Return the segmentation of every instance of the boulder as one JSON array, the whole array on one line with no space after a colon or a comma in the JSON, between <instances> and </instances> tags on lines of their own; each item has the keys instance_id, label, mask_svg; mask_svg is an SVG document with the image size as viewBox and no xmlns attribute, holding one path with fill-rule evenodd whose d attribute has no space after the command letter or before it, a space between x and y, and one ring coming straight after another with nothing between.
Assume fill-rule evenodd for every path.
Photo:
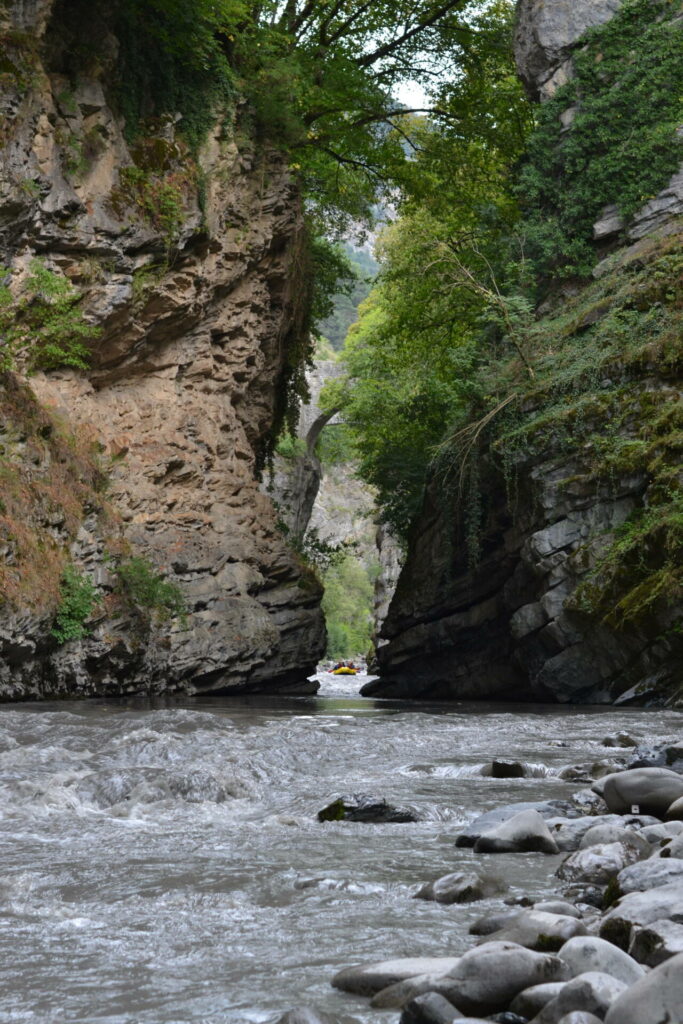
<instances>
[{"instance_id":1,"label":"boulder","mask_svg":"<svg viewBox=\"0 0 683 1024\"><path fill-rule=\"evenodd\" d=\"M443 976L438 974L425 974L415 976L398 982L380 990L372 997L370 1005L376 1009L401 1009L414 998L429 992L437 991L439 982Z\"/></svg>"},{"instance_id":2,"label":"boulder","mask_svg":"<svg viewBox=\"0 0 683 1024\"><path fill-rule=\"evenodd\" d=\"M600 929L600 936L624 950L629 949L632 928L641 928L663 918L669 918L679 923L683 923L683 880L642 892L636 892L625 895L603 917Z\"/></svg>"},{"instance_id":3,"label":"boulder","mask_svg":"<svg viewBox=\"0 0 683 1024\"><path fill-rule=\"evenodd\" d=\"M653 858L627 867L618 873L617 880L619 889L622 894L640 891L645 891L678 881L683 881L683 860L677 859L671 859Z\"/></svg>"},{"instance_id":4,"label":"boulder","mask_svg":"<svg viewBox=\"0 0 683 1024\"><path fill-rule=\"evenodd\" d=\"M520 912L516 919L491 937L495 940L513 942L530 949L542 952L558 951L568 939L578 935L586 935L586 926L574 916L561 915L532 910Z\"/></svg>"},{"instance_id":5,"label":"boulder","mask_svg":"<svg viewBox=\"0 0 683 1024\"><path fill-rule=\"evenodd\" d=\"M534 809L544 818L551 818L563 815L579 817L578 809L569 808L565 801L549 801L547 802L522 802L502 806L479 816L461 830L456 840L456 847L473 847L477 839L484 833L507 821L522 811Z\"/></svg>"},{"instance_id":6,"label":"boulder","mask_svg":"<svg viewBox=\"0 0 683 1024\"><path fill-rule=\"evenodd\" d=\"M662 858L668 858L683 859L683 834L676 835L671 842L662 847L659 856Z\"/></svg>"},{"instance_id":7,"label":"boulder","mask_svg":"<svg viewBox=\"0 0 683 1024\"><path fill-rule=\"evenodd\" d=\"M503 823L481 835L476 841L474 846L475 852L488 853L529 852L541 852L547 854L559 854L559 849L541 815L534 809L522 811Z\"/></svg>"},{"instance_id":8,"label":"boulder","mask_svg":"<svg viewBox=\"0 0 683 1024\"><path fill-rule=\"evenodd\" d=\"M400 981L420 975L429 974L440 975L445 974L456 968L460 958L448 957L434 958L420 957L418 958L404 958L373 963L356 965L342 970L336 974L332 980L333 987L349 993L366 996L371 996L383 989Z\"/></svg>"},{"instance_id":9,"label":"boulder","mask_svg":"<svg viewBox=\"0 0 683 1024\"><path fill-rule=\"evenodd\" d=\"M591 1013L580 1011L572 1011L561 1018L558 1024L602 1024L601 1019Z\"/></svg>"},{"instance_id":10,"label":"boulder","mask_svg":"<svg viewBox=\"0 0 683 1024\"><path fill-rule=\"evenodd\" d=\"M650 856L652 850L648 841L636 831L613 824L601 824L591 827L583 836L579 845L579 849L585 849L591 846L619 842L638 850L643 858Z\"/></svg>"},{"instance_id":11,"label":"boulder","mask_svg":"<svg viewBox=\"0 0 683 1024\"><path fill-rule=\"evenodd\" d=\"M560 879L571 882L582 882L595 885L606 885L610 879L625 867L638 861L644 855L636 846L622 842L599 844L574 852L561 864L556 873Z\"/></svg>"},{"instance_id":12,"label":"boulder","mask_svg":"<svg viewBox=\"0 0 683 1024\"><path fill-rule=\"evenodd\" d=\"M616 734L611 734L602 739L602 746L625 748L634 747L634 748L638 746L638 741L629 734L623 731Z\"/></svg>"},{"instance_id":13,"label":"boulder","mask_svg":"<svg viewBox=\"0 0 683 1024\"><path fill-rule=\"evenodd\" d=\"M371 823L401 823L414 822L418 820L418 815L409 808L396 807L390 804L383 798L365 794L353 794L339 797L317 813L317 818L319 822L338 821L349 821Z\"/></svg>"},{"instance_id":14,"label":"boulder","mask_svg":"<svg viewBox=\"0 0 683 1024\"><path fill-rule=\"evenodd\" d=\"M628 990L628 985L607 974L600 972L587 972L577 976L563 986L557 996L546 1004L533 1020L533 1024L558 1024L562 1017L572 1012L592 1013L602 1021L609 1008L621 994Z\"/></svg>"},{"instance_id":15,"label":"boulder","mask_svg":"<svg viewBox=\"0 0 683 1024\"><path fill-rule=\"evenodd\" d=\"M649 843L653 844L665 839L670 839L683 832L683 821L668 821L668 822L647 826L641 829L640 833Z\"/></svg>"},{"instance_id":16,"label":"boulder","mask_svg":"<svg viewBox=\"0 0 683 1024\"><path fill-rule=\"evenodd\" d=\"M400 1024L450 1024L454 1021L461 1019L461 1012L455 1007L443 996L436 992L428 992L412 999L405 1006L400 1017Z\"/></svg>"},{"instance_id":17,"label":"boulder","mask_svg":"<svg viewBox=\"0 0 683 1024\"><path fill-rule=\"evenodd\" d=\"M523 911L519 908L512 909L498 912L486 915L476 920L469 928L469 933L473 935L484 936L489 935L506 927L514 921L519 915Z\"/></svg>"},{"instance_id":18,"label":"boulder","mask_svg":"<svg viewBox=\"0 0 683 1024\"><path fill-rule=\"evenodd\" d=\"M559 952L559 956L567 966L570 977L575 977L588 972L598 972L607 974L628 985L633 984L645 974L644 970L631 956L611 943L594 936L584 936L569 939Z\"/></svg>"},{"instance_id":19,"label":"boulder","mask_svg":"<svg viewBox=\"0 0 683 1024\"><path fill-rule=\"evenodd\" d=\"M683 797L679 797L678 799L674 800L667 810L666 815L667 820L679 822L683 821Z\"/></svg>"},{"instance_id":20,"label":"boulder","mask_svg":"<svg viewBox=\"0 0 683 1024\"><path fill-rule=\"evenodd\" d=\"M566 900L554 900L542 901L535 903L533 907L534 911L541 911L546 913L563 915L573 917L578 919L582 916L579 910L572 904Z\"/></svg>"},{"instance_id":21,"label":"boulder","mask_svg":"<svg viewBox=\"0 0 683 1024\"><path fill-rule=\"evenodd\" d=\"M576 819L554 818L546 819L546 823L561 852L572 852L579 848L581 841L586 833L595 826L610 824L620 827L624 827L624 819L622 815L588 815Z\"/></svg>"},{"instance_id":22,"label":"boulder","mask_svg":"<svg viewBox=\"0 0 683 1024\"><path fill-rule=\"evenodd\" d=\"M634 929L629 950L632 957L640 963L651 967L655 967L676 955L683 954L683 924L674 922L668 919L663 919L654 922L642 929Z\"/></svg>"},{"instance_id":23,"label":"boulder","mask_svg":"<svg viewBox=\"0 0 683 1024\"><path fill-rule=\"evenodd\" d=\"M636 805L641 813L651 814L663 819L668 809L673 802L683 795L683 777L665 767L643 767L616 773L608 776L595 785L602 783L602 796L611 812L628 813Z\"/></svg>"},{"instance_id":24,"label":"boulder","mask_svg":"<svg viewBox=\"0 0 683 1024\"><path fill-rule=\"evenodd\" d=\"M645 744L637 746L630 758L627 765L627 769L632 769L648 767L666 767L667 763L666 755L663 748Z\"/></svg>"},{"instance_id":25,"label":"boulder","mask_svg":"<svg viewBox=\"0 0 683 1024\"><path fill-rule=\"evenodd\" d=\"M427 883L416 893L414 898L434 901L440 903L446 904L475 902L504 892L507 887L501 880L490 876L481 875L475 872L456 872L442 877L433 882Z\"/></svg>"},{"instance_id":26,"label":"boulder","mask_svg":"<svg viewBox=\"0 0 683 1024\"><path fill-rule=\"evenodd\" d=\"M530 1019L536 1016L546 1004L556 997L564 986L565 982L553 982L534 986L521 992L510 1004L510 1010L525 1018Z\"/></svg>"},{"instance_id":27,"label":"boulder","mask_svg":"<svg viewBox=\"0 0 683 1024\"><path fill-rule=\"evenodd\" d=\"M457 965L441 982L439 989L446 997L469 1013L491 1014L506 1010L513 999L520 992L537 984L564 980L567 975L567 968L557 956L533 952L521 946L508 942L491 941L464 954Z\"/></svg>"},{"instance_id":28,"label":"boulder","mask_svg":"<svg viewBox=\"0 0 683 1024\"><path fill-rule=\"evenodd\" d=\"M491 766L491 777L499 779L510 778L523 778L526 774L526 769L524 764L520 762L514 762L494 760Z\"/></svg>"},{"instance_id":29,"label":"boulder","mask_svg":"<svg viewBox=\"0 0 683 1024\"><path fill-rule=\"evenodd\" d=\"M683 954L678 954L657 967L613 1002L605 1018L605 1024L661 1024L668 1021L672 1024L681 1020L681 1007L683 1007Z\"/></svg>"}]
</instances>

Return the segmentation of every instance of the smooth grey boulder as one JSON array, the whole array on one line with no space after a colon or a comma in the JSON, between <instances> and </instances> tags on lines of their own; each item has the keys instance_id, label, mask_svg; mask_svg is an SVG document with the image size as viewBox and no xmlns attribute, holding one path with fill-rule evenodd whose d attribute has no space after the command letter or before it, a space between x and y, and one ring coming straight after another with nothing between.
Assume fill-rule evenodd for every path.
<instances>
[{"instance_id":1,"label":"smooth grey boulder","mask_svg":"<svg viewBox=\"0 0 683 1024\"><path fill-rule=\"evenodd\" d=\"M404 1007L400 1017L400 1024L448 1024L462 1017L460 1011L443 996L436 992L428 992L409 1001Z\"/></svg>"},{"instance_id":2,"label":"smooth grey boulder","mask_svg":"<svg viewBox=\"0 0 683 1024\"><path fill-rule=\"evenodd\" d=\"M562 880L572 882L582 882L594 885L605 885L615 875L627 866L641 860L642 854L635 846L621 842L598 844L572 853L559 867L556 874Z\"/></svg>"},{"instance_id":3,"label":"smooth grey boulder","mask_svg":"<svg viewBox=\"0 0 683 1024\"><path fill-rule=\"evenodd\" d=\"M428 992L438 991L438 984L443 976L442 974L424 974L405 979L380 990L372 997L370 1005L376 1009L401 1009L411 1000Z\"/></svg>"},{"instance_id":4,"label":"smooth grey boulder","mask_svg":"<svg viewBox=\"0 0 683 1024\"><path fill-rule=\"evenodd\" d=\"M459 962L459 958L451 957L431 958L422 957L418 958L403 958L353 966L341 970L332 978L332 986L343 991L364 996L371 996L383 989L409 978L427 974L442 975L454 970Z\"/></svg>"},{"instance_id":5,"label":"smooth grey boulder","mask_svg":"<svg viewBox=\"0 0 683 1024\"><path fill-rule=\"evenodd\" d=\"M514 921L523 911L519 908L514 908L509 910L501 911L483 916L475 921L469 928L469 933L473 935L483 936L490 935L506 927Z\"/></svg>"},{"instance_id":6,"label":"smooth grey boulder","mask_svg":"<svg viewBox=\"0 0 683 1024\"><path fill-rule=\"evenodd\" d=\"M683 797L679 797L678 799L674 800L667 810L666 817L668 821L683 821Z\"/></svg>"},{"instance_id":7,"label":"smooth grey boulder","mask_svg":"<svg viewBox=\"0 0 683 1024\"><path fill-rule=\"evenodd\" d=\"M642 892L636 892L625 895L603 917L600 929L600 936L624 950L628 950L630 944L632 927L641 928L663 918L668 918L683 924L683 880Z\"/></svg>"},{"instance_id":8,"label":"smooth grey boulder","mask_svg":"<svg viewBox=\"0 0 683 1024\"><path fill-rule=\"evenodd\" d=\"M339 797L318 812L317 817L319 822L338 821L349 821L369 823L403 823L414 822L418 820L418 815L409 808L396 807L390 804L383 798L365 794L353 794Z\"/></svg>"},{"instance_id":9,"label":"smooth grey boulder","mask_svg":"<svg viewBox=\"0 0 683 1024\"><path fill-rule=\"evenodd\" d=\"M631 987L612 1004L605 1018L605 1024L668 1024L678 1024L683 1017L683 953L668 960Z\"/></svg>"},{"instance_id":10,"label":"smooth grey boulder","mask_svg":"<svg viewBox=\"0 0 683 1024\"><path fill-rule=\"evenodd\" d=\"M602 1024L601 1019L591 1013L580 1011L572 1011L561 1018L558 1024Z\"/></svg>"},{"instance_id":11,"label":"smooth grey boulder","mask_svg":"<svg viewBox=\"0 0 683 1024\"><path fill-rule=\"evenodd\" d=\"M335 1019L328 1015L306 1007L298 1007L287 1012L278 1020L277 1024L334 1024Z\"/></svg>"},{"instance_id":12,"label":"smooth grey boulder","mask_svg":"<svg viewBox=\"0 0 683 1024\"><path fill-rule=\"evenodd\" d=\"M596 825L608 824L623 825L623 817L616 815L588 815L574 819L556 818L546 819L546 823L552 836L561 852L572 852L578 848L581 840L588 830Z\"/></svg>"},{"instance_id":13,"label":"smooth grey boulder","mask_svg":"<svg viewBox=\"0 0 683 1024\"><path fill-rule=\"evenodd\" d=\"M659 824L647 826L640 830L640 834L650 843L656 843L662 840L674 838L683 831L683 821L670 821Z\"/></svg>"},{"instance_id":14,"label":"smooth grey boulder","mask_svg":"<svg viewBox=\"0 0 683 1024\"><path fill-rule=\"evenodd\" d=\"M486 875L481 875L475 872L456 872L441 877L433 882L425 883L415 895L416 899L430 900L440 903L446 904L474 902L500 894L506 890L507 886L502 880Z\"/></svg>"},{"instance_id":15,"label":"smooth grey boulder","mask_svg":"<svg viewBox=\"0 0 683 1024\"><path fill-rule=\"evenodd\" d=\"M547 1003L556 997L564 986L565 982L554 982L534 986L521 992L510 1004L510 1010L525 1018L530 1019L537 1015Z\"/></svg>"},{"instance_id":16,"label":"smooth grey boulder","mask_svg":"<svg viewBox=\"0 0 683 1024\"><path fill-rule=\"evenodd\" d=\"M617 877L617 882L620 892L624 894L639 891L645 891L680 880L683 881L683 859L670 859L655 858L636 863L620 871Z\"/></svg>"},{"instance_id":17,"label":"smooth grey boulder","mask_svg":"<svg viewBox=\"0 0 683 1024\"><path fill-rule=\"evenodd\" d=\"M559 914L574 917L578 919L582 916L580 911L572 904L567 901L566 900L550 900L537 902L533 906L533 911L540 911L553 914Z\"/></svg>"},{"instance_id":18,"label":"smooth grey boulder","mask_svg":"<svg viewBox=\"0 0 683 1024\"><path fill-rule=\"evenodd\" d=\"M683 924L674 922L668 919L664 919L653 922L645 928L633 930L629 953L640 963L651 967L655 967L676 955L683 953Z\"/></svg>"},{"instance_id":19,"label":"smooth grey boulder","mask_svg":"<svg viewBox=\"0 0 683 1024\"><path fill-rule=\"evenodd\" d=\"M603 746L612 747L627 748L631 747L636 748L638 745L638 740L634 739L631 735L623 731L616 734L609 735L603 738L602 743Z\"/></svg>"},{"instance_id":20,"label":"smooth grey boulder","mask_svg":"<svg viewBox=\"0 0 683 1024\"><path fill-rule=\"evenodd\" d=\"M683 833L674 837L671 842L663 846L658 857L665 858L683 859Z\"/></svg>"},{"instance_id":21,"label":"smooth grey boulder","mask_svg":"<svg viewBox=\"0 0 683 1024\"><path fill-rule=\"evenodd\" d=\"M474 851L480 853L539 852L547 854L556 854L560 852L544 820L536 809L522 811L503 823L481 835L474 844Z\"/></svg>"},{"instance_id":22,"label":"smooth grey boulder","mask_svg":"<svg viewBox=\"0 0 683 1024\"><path fill-rule=\"evenodd\" d=\"M520 762L511 762L499 760L494 760L491 765L491 777L500 779L509 778L523 778L526 774L526 768L524 764Z\"/></svg>"},{"instance_id":23,"label":"smooth grey boulder","mask_svg":"<svg viewBox=\"0 0 683 1024\"><path fill-rule=\"evenodd\" d=\"M521 911L517 918L501 930L493 934L492 939L517 943L529 949L541 952L554 952L560 949L568 939L578 935L586 935L587 931L584 923L573 916L561 915L533 910Z\"/></svg>"},{"instance_id":24,"label":"smooth grey boulder","mask_svg":"<svg viewBox=\"0 0 683 1024\"><path fill-rule=\"evenodd\" d=\"M650 843L637 831L613 824L598 824L587 830L580 841L579 849L585 849L592 846L617 842L632 846L639 851L642 857L648 857L652 852Z\"/></svg>"},{"instance_id":25,"label":"smooth grey boulder","mask_svg":"<svg viewBox=\"0 0 683 1024\"><path fill-rule=\"evenodd\" d=\"M546 802L520 802L502 806L477 817L462 829L456 840L456 847L473 847L480 836L525 810L535 810L544 818L555 818L566 815L569 819L573 814L577 819L579 815L578 809L572 808L564 801L548 801Z\"/></svg>"},{"instance_id":26,"label":"smooth grey boulder","mask_svg":"<svg viewBox=\"0 0 683 1024\"><path fill-rule=\"evenodd\" d=\"M586 972L577 976L565 984L557 996L545 1005L533 1020L533 1024L558 1024L562 1017L572 1012L592 1013L600 1019L603 1019L608 1009L620 995L628 989L627 985L610 975L600 972Z\"/></svg>"},{"instance_id":27,"label":"smooth grey boulder","mask_svg":"<svg viewBox=\"0 0 683 1024\"><path fill-rule=\"evenodd\" d=\"M639 812L654 815L660 819L664 818L668 809L673 802L683 795L683 776L663 767L645 767L628 770L610 775L602 780L602 796L610 811L617 813L628 813L635 806L639 807Z\"/></svg>"},{"instance_id":28,"label":"smooth grey boulder","mask_svg":"<svg viewBox=\"0 0 683 1024\"><path fill-rule=\"evenodd\" d=\"M629 986L639 980L645 973L642 967L632 956L605 940L595 936L574 937L566 942L558 954L567 967L571 978L589 972L598 972L607 974Z\"/></svg>"},{"instance_id":29,"label":"smooth grey boulder","mask_svg":"<svg viewBox=\"0 0 683 1024\"><path fill-rule=\"evenodd\" d=\"M438 990L467 1013L491 1014L506 1010L513 999L520 992L537 984L564 980L567 976L567 966L555 955L534 952L511 942L491 941L464 954L457 965L441 982Z\"/></svg>"}]
</instances>

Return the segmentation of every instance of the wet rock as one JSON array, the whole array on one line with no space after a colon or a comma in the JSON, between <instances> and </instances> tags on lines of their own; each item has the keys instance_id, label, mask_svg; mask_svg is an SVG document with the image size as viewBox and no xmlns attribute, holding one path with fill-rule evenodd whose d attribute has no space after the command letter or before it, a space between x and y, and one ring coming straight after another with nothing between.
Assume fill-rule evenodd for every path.
<instances>
[{"instance_id":1,"label":"wet rock","mask_svg":"<svg viewBox=\"0 0 683 1024\"><path fill-rule=\"evenodd\" d=\"M670 839L683 832L683 822L675 821L671 821L655 825L646 826L640 830L640 834L650 843L652 844L664 839Z\"/></svg>"},{"instance_id":2,"label":"wet rock","mask_svg":"<svg viewBox=\"0 0 683 1024\"><path fill-rule=\"evenodd\" d=\"M610 844L616 842L633 847L634 850L639 851L642 857L648 857L652 851L650 845L646 839L636 831L613 824L601 824L593 826L585 833L580 842L579 849L585 849L597 845Z\"/></svg>"},{"instance_id":3,"label":"wet rock","mask_svg":"<svg viewBox=\"0 0 683 1024\"><path fill-rule=\"evenodd\" d=\"M498 761L494 760L491 766L491 776L498 779L511 778L521 778L525 777L526 773L525 765L519 762Z\"/></svg>"},{"instance_id":4,"label":"wet rock","mask_svg":"<svg viewBox=\"0 0 683 1024\"><path fill-rule=\"evenodd\" d=\"M469 929L469 933L473 935L483 936L490 935L506 927L517 919L521 912L520 908L506 911L502 911L486 915L474 922Z\"/></svg>"},{"instance_id":5,"label":"wet rock","mask_svg":"<svg viewBox=\"0 0 683 1024\"><path fill-rule=\"evenodd\" d=\"M558 1024L601 1024L601 1019L593 1014L591 1013L580 1011L572 1011L561 1018Z\"/></svg>"},{"instance_id":6,"label":"wet rock","mask_svg":"<svg viewBox=\"0 0 683 1024\"><path fill-rule=\"evenodd\" d=\"M662 858L672 858L683 859L683 833L674 837L670 842L663 846L659 855Z\"/></svg>"},{"instance_id":7,"label":"wet rock","mask_svg":"<svg viewBox=\"0 0 683 1024\"><path fill-rule=\"evenodd\" d=\"M472 872L455 872L442 877L433 882L427 883L416 893L414 898L434 901L442 904L465 903L474 902L500 894L506 890L507 886L502 880Z\"/></svg>"},{"instance_id":8,"label":"wet rock","mask_svg":"<svg viewBox=\"0 0 683 1024\"><path fill-rule=\"evenodd\" d=\"M683 795L683 777L668 769L656 767L633 769L607 776L602 782L602 795L610 811L618 813L627 813L636 805L640 812L654 815L662 819L673 802Z\"/></svg>"},{"instance_id":9,"label":"wet rock","mask_svg":"<svg viewBox=\"0 0 683 1024\"><path fill-rule=\"evenodd\" d=\"M339 797L317 813L317 818L319 822L336 821L349 821L369 823L406 823L418 821L418 815L409 808L396 807L390 804L383 798L365 794L354 794Z\"/></svg>"},{"instance_id":10,"label":"wet rock","mask_svg":"<svg viewBox=\"0 0 683 1024\"><path fill-rule=\"evenodd\" d=\"M674 922L668 919L664 919L653 922L645 928L634 930L629 950L630 955L640 963L651 967L655 967L676 955L683 954L683 924Z\"/></svg>"},{"instance_id":11,"label":"wet rock","mask_svg":"<svg viewBox=\"0 0 683 1024\"><path fill-rule=\"evenodd\" d=\"M556 997L546 1004L534 1020L533 1024L558 1024L562 1017L572 1012L592 1013L601 1020L609 1008L621 994L627 990L628 986L610 975L599 972L587 972L577 976L567 983Z\"/></svg>"},{"instance_id":12,"label":"wet rock","mask_svg":"<svg viewBox=\"0 0 683 1024\"><path fill-rule=\"evenodd\" d=\"M463 828L456 840L456 847L473 847L478 839L482 834L507 821L522 811L534 809L544 818L555 818L565 814L568 818L573 817L579 818L579 811L570 807L566 801L547 801L545 802L521 802L502 806L480 816Z\"/></svg>"},{"instance_id":13,"label":"wet rock","mask_svg":"<svg viewBox=\"0 0 683 1024\"><path fill-rule=\"evenodd\" d=\"M634 864L620 871L617 877L617 882L620 892L624 894L640 891L645 891L678 881L683 881L683 860L654 858Z\"/></svg>"},{"instance_id":14,"label":"wet rock","mask_svg":"<svg viewBox=\"0 0 683 1024\"><path fill-rule=\"evenodd\" d=\"M400 1024L449 1024L453 1021L461 1019L461 1013L452 1003L443 996L435 992L428 992L409 1001L404 1008L400 1018Z\"/></svg>"},{"instance_id":15,"label":"wet rock","mask_svg":"<svg viewBox=\"0 0 683 1024\"><path fill-rule=\"evenodd\" d=\"M557 956L533 952L513 943L492 941L467 952L440 985L440 990L446 997L469 1013L491 1014L506 1010L512 1000L520 992L537 984L563 980L567 975L567 968Z\"/></svg>"},{"instance_id":16,"label":"wet rock","mask_svg":"<svg viewBox=\"0 0 683 1024\"><path fill-rule=\"evenodd\" d=\"M335 1019L327 1015L306 1007L302 1007L293 1009L287 1012L278 1020L277 1024L335 1024Z\"/></svg>"},{"instance_id":17,"label":"wet rock","mask_svg":"<svg viewBox=\"0 0 683 1024\"><path fill-rule=\"evenodd\" d=\"M520 912L516 919L491 937L495 940L513 942L530 949L542 952L556 952L572 937L586 934L586 926L574 917L532 910Z\"/></svg>"},{"instance_id":18,"label":"wet rock","mask_svg":"<svg viewBox=\"0 0 683 1024\"><path fill-rule=\"evenodd\" d=\"M534 911L542 911L547 913L563 915L578 918L582 917L580 911L572 904L563 900L548 900L535 903L533 907Z\"/></svg>"},{"instance_id":19,"label":"wet rock","mask_svg":"<svg viewBox=\"0 0 683 1024\"><path fill-rule=\"evenodd\" d=\"M608 813L608 808L601 796L589 788L576 791L572 797L572 802L582 814L599 815Z\"/></svg>"},{"instance_id":20,"label":"wet rock","mask_svg":"<svg viewBox=\"0 0 683 1024\"><path fill-rule=\"evenodd\" d=\"M668 1021L672 1024L681 1019L681 1008L683 1004L683 953L672 958L656 968L648 975L632 986L612 1004L605 1018L605 1024L661 1024Z\"/></svg>"},{"instance_id":21,"label":"wet rock","mask_svg":"<svg viewBox=\"0 0 683 1024\"><path fill-rule=\"evenodd\" d=\"M638 747L638 741L632 737L629 733L623 731L616 734L609 735L602 739L603 746L625 748L634 747Z\"/></svg>"},{"instance_id":22,"label":"wet rock","mask_svg":"<svg viewBox=\"0 0 683 1024\"><path fill-rule=\"evenodd\" d=\"M603 907L604 899L604 886L599 886L584 884L577 884L565 888L564 895L568 898L574 900L577 905L582 905L600 909Z\"/></svg>"},{"instance_id":23,"label":"wet rock","mask_svg":"<svg viewBox=\"0 0 683 1024\"><path fill-rule=\"evenodd\" d=\"M666 755L663 749L647 745L643 745L636 748L628 762L627 769L632 769L650 767L665 767L667 764Z\"/></svg>"},{"instance_id":24,"label":"wet rock","mask_svg":"<svg viewBox=\"0 0 683 1024\"><path fill-rule=\"evenodd\" d=\"M678 923L683 923L683 880L643 892L636 892L625 895L603 917L599 935L624 950L629 950L632 928L641 928L661 919L668 918Z\"/></svg>"},{"instance_id":25,"label":"wet rock","mask_svg":"<svg viewBox=\"0 0 683 1024\"><path fill-rule=\"evenodd\" d=\"M574 977L589 972L598 972L607 974L629 986L639 980L645 973L639 963L631 956L611 943L594 936L584 936L569 939L558 954L568 968L570 976Z\"/></svg>"},{"instance_id":26,"label":"wet rock","mask_svg":"<svg viewBox=\"0 0 683 1024\"><path fill-rule=\"evenodd\" d=\"M419 957L421 958L404 958L367 964L360 964L341 970L332 978L332 986L342 991L365 996L372 996L383 989L407 979L427 974L442 975L456 969L460 958L449 957L435 958Z\"/></svg>"},{"instance_id":27,"label":"wet rock","mask_svg":"<svg viewBox=\"0 0 683 1024\"><path fill-rule=\"evenodd\" d=\"M549 1002L557 996L564 986L565 982L557 982L538 985L525 990L515 997L510 1006L510 1010L527 1019L535 1017L543 1008Z\"/></svg>"},{"instance_id":28,"label":"wet rock","mask_svg":"<svg viewBox=\"0 0 683 1024\"><path fill-rule=\"evenodd\" d=\"M542 816L534 809L520 812L507 821L481 835L474 844L475 853L538 852L549 854L559 854L559 850Z\"/></svg>"},{"instance_id":29,"label":"wet rock","mask_svg":"<svg viewBox=\"0 0 683 1024\"><path fill-rule=\"evenodd\" d=\"M667 810L666 817L668 821L683 821L683 797L677 798L679 799L674 800Z\"/></svg>"},{"instance_id":30,"label":"wet rock","mask_svg":"<svg viewBox=\"0 0 683 1024\"><path fill-rule=\"evenodd\" d=\"M641 859L644 855L640 849L633 845L622 842L599 844L574 852L565 860L556 873L562 880L573 882L583 882L595 885L606 885L611 878L627 866Z\"/></svg>"},{"instance_id":31,"label":"wet rock","mask_svg":"<svg viewBox=\"0 0 683 1024\"><path fill-rule=\"evenodd\" d=\"M557 818L545 819L553 838L557 844L561 852L573 852L579 848L581 841L588 830L597 825L612 824L622 827L624 820L622 816L606 814L607 815L589 815L574 819Z\"/></svg>"},{"instance_id":32,"label":"wet rock","mask_svg":"<svg viewBox=\"0 0 683 1024\"><path fill-rule=\"evenodd\" d=\"M527 1024L527 1019L513 1012L507 1011L491 1016L489 1020L498 1024Z\"/></svg>"},{"instance_id":33,"label":"wet rock","mask_svg":"<svg viewBox=\"0 0 683 1024\"><path fill-rule=\"evenodd\" d=\"M371 998L371 1006L375 1009L402 1009L409 1002L417 997L429 992L434 992L438 990L438 984L443 976L442 974L424 974L409 978L382 989Z\"/></svg>"}]
</instances>

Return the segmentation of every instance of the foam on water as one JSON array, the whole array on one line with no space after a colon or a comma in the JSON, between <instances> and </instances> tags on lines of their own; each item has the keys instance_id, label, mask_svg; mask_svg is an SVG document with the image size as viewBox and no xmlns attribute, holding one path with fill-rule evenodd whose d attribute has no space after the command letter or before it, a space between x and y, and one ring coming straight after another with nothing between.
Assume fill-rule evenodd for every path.
<instances>
[{"instance_id":1,"label":"foam on water","mask_svg":"<svg viewBox=\"0 0 683 1024\"><path fill-rule=\"evenodd\" d=\"M328 695L318 699L203 700L160 709L99 703L0 708L0 985L0 1024L239 1024L271 1024L291 1005L311 1005L347 1020L384 1022L386 1015L330 988L329 980L338 968L360 960L411 955L451 955L469 946L468 924L500 900L450 908L412 898L419 884L478 863L473 851L453 845L460 824L489 809L507 802L568 797L581 786L557 776L565 766L620 755L601 746L602 735L622 729L655 739L679 736L682 718L674 712L610 711L451 705L416 707L358 699L359 677L327 677ZM317 823L316 812L345 792L367 792L416 809L421 820L408 824ZM554 891L557 858L532 854L497 858L495 868L515 893L541 897ZM498 780L484 774L487 765L501 757L526 764L526 778Z\"/></svg>"}]
</instances>

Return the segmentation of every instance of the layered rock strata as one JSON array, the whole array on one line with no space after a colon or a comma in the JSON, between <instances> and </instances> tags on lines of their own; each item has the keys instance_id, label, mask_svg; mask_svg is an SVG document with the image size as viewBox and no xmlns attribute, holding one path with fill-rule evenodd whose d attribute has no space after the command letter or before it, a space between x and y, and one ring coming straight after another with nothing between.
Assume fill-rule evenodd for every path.
<instances>
[{"instance_id":1,"label":"layered rock strata","mask_svg":"<svg viewBox=\"0 0 683 1024\"><path fill-rule=\"evenodd\" d=\"M2 74L3 158L0 173L0 261L11 268L10 286L18 291L34 259L70 280L84 295L84 315L99 329L89 370L40 373L30 381L36 396L77 434L94 437L108 481L109 522L86 510L74 530L54 533L54 544L98 585L102 611L88 636L59 647L49 634L55 605L37 600L31 611L15 609L6 599L0 607L0 694L6 698L187 689L219 691L304 689L325 644L319 585L284 543L270 499L260 491L255 470L258 451L273 421L287 355L304 330L307 296L295 270L305 241L300 202L283 159L257 147L242 133L237 146L235 127L218 126L193 162L169 119L131 148L107 96L105 63L74 81L62 75L58 49L51 45L50 3L16 3L9 9L8 54L16 73ZM114 540L129 557L141 557L182 590L188 614L165 623L107 607L117 583L109 560ZM11 423L3 456L21 469L21 439Z\"/></svg>"}]
</instances>

